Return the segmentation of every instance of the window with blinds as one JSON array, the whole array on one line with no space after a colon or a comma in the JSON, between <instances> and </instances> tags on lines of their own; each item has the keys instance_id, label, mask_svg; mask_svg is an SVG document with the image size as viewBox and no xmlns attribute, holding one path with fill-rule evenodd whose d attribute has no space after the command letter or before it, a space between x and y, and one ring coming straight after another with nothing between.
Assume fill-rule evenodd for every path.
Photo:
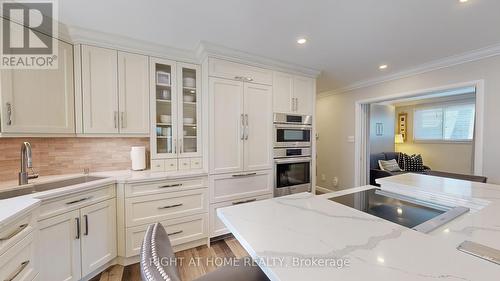
<instances>
[{"instance_id":1,"label":"window with blinds","mask_svg":"<svg viewBox=\"0 0 500 281\"><path fill-rule=\"evenodd\" d=\"M452 104L415 109L413 123L415 140L430 141L456 141L460 142L473 140L474 133L475 113L475 103L472 101L466 103L456 104Z\"/></svg>"}]
</instances>

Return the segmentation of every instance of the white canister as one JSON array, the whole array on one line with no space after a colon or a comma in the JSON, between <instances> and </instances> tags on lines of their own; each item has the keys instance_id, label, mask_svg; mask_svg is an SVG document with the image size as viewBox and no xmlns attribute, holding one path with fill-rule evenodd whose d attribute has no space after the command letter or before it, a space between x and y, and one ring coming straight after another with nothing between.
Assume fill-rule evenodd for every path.
<instances>
[{"instance_id":1,"label":"white canister","mask_svg":"<svg viewBox=\"0 0 500 281\"><path fill-rule=\"evenodd\" d=\"M145 170L146 168L146 148L143 146L135 146L131 147L130 155L132 164L132 170L136 171Z\"/></svg>"}]
</instances>

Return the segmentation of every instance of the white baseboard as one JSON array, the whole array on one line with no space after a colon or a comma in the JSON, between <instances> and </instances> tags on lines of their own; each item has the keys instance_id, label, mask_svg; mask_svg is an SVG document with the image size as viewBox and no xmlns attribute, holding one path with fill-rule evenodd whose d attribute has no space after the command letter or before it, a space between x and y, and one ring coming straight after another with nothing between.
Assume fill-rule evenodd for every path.
<instances>
[{"instance_id":1,"label":"white baseboard","mask_svg":"<svg viewBox=\"0 0 500 281\"><path fill-rule=\"evenodd\" d=\"M316 186L316 191L318 191L322 193L329 193L334 192L334 191L327 188L322 187L318 186Z\"/></svg>"}]
</instances>

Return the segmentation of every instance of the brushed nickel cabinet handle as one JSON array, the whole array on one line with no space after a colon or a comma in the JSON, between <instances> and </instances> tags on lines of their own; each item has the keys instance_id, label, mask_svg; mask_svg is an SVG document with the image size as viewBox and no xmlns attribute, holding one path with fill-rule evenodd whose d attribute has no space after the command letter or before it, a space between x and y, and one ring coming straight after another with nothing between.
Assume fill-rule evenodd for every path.
<instances>
[{"instance_id":1,"label":"brushed nickel cabinet handle","mask_svg":"<svg viewBox=\"0 0 500 281\"><path fill-rule=\"evenodd\" d=\"M85 229L84 235L87 236L88 236L89 232L89 226L88 219L88 215L84 215Z\"/></svg>"},{"instance_id":2,"label":"brushed nickel cabinet handle","mask_svg":"<svg viewBox=\"0 0 500 281\"><path fill-rule=\"evenodd\" d=\"M118 128L118 112L116 111L114 111L114 117L113 115L114 121L114 128Z\"/></svg>"},{"instance_id":3,"label":"brushed nickel cabinet handle","mask_svg":"<svg viewBox=\"0 0 500 281\"><path fill-rule=\"evenodd\" d=\"M7 125L12 125L12 110L13 112L12 104L9 102L6 103L7 111Z\"/></svg>"},{"instance_id":4,"label":"brushed nickel cabinet handle","mask_svg":"<svg viewBox=\"0 0 500 281\"><path fill-rule=\"evenodd\" d=\"M181 183L176 183L178 184L173 184L160 186L157 188L167 188L174 187L178 187L184 185Z\"/></svg>"},{"instance_id":5,"label":"brushed nickel cabinet handle","mask_svg":"<svg viewBox=\"0 0 500 281\"><path fill-rule=\"evenodd\" d=\"M233 201L232 205L236 205L248 203L253 202L258 200L255 198L253 199L246 200L234 202Z\"/></svg>"},{"instance_id":6,"label":"brushed nickel cabinet handle","mask_svg":"<svg viewBox=\"0 0 500 281\"><path fill-rule=\"evenodd\" d=\"M76 240L80 239L80 218L75 218L76 228L76 234L75 238Z\"/></svg>"},{"instance_id":7,"label":"brushed nickel cabinet handle","mask_svg":"<svg viewBox=\"0 0 500 281\"><path fill-rule=\"evenodd\" d=\"M175 204L166 206L158 207L158 209L167 209L177 207L183 206L183 203L178 203L180 204Z\"/></svg>"},{"instance_id":8,"label":"brushed nickel cabinet handle","mask_svg":"<svg viewBox=\"0 0 500 281\"><path fill-rule=\"evenodd\" d=\"M249 119L248 114L245 114L245 140L248 140L249 136Z\"/></svg>"},{"instance_id":9,"label":"brushed nickel cabinet handle","mask_svg":"<svg viewBox=\"0 0 500 281\"><path fill-rule=\"evenodd\" d=\"M125 112L120 112L120 124L122 129L125 128L126 128L125 116Z\"/></svg>"},{"instance_id":10,"label":"brushed nickel cabinet handle","mask_svg":"<svg viewBox=\"0 0 500 281\"><path fill-rule=\"evenodd\" d=\"M5 280L6 281L12 281L12 280L16 279L17 276L27 267L30 262L30 260L25 260L27 261L22 262L15 271L8 276Z\"/></svg>"},{"instance_id":11,"label":"brushed nickel cabinet handle","mask_svg":"<svg viewBox=\"0 0 500 281\"><path fill-rule=\"evenodd\" d=\"M9 240L18 234L25 229L28 225L29 224L23 224L18 227L18 228L8 235L2 238L0 238L0 241L4 241Z\"/></svg>"},{"instance_id":12,"label":"brushed nickel cabinet handle","mask_svg":"<svg viewBox=\"0 0 500 281\"><path fill-rule=\"evenodd\" d=\"M183 233L183 230L180 230L175 232L169 233L166 234L169 236L170 236Z\"/></svg>"},{"instance_id":13,"label":"brushed nickel cabinet handle","mask_svg":"<svg viewBox=\"0 0 500 281\"><path fill-rule=\"evenodd\" d=\"M237 174L231 176L234 177L244 177L256 175L258 174L255 172L253 173Z\"/></svg>"},{"instance_id":14,"label":"brushed nickel cabinet handle","mask_svg":"<svg viewBox=\"0 0 500 281\"><path fill-rule=\"evenodd\" d=\"M88 196L90 197L87 197L79 199L72 201L66 203L66 205L70 205L81 202L91 199L92 199L92 196Z\"/></svg>"},{"instance_id":15,"label":"brushed nickel cabinet handle","mask_svg":"<svg viewBox=\"0 0 500 281\"><path fill-rule=\"evenodd\" d=\"M299 109L299 102L298 98L295 98L296 102L296 107L295 111L298 111Z\"/></svg>"},{"instance_id":16,"label":"brushed nickel cabinet handle","mask_svg":"<svg viewBox=\"0 0 500 281\"><path fill-rule=\"evenodd\" d=\"M245 77L245 80L249 82L252 82L254 79L250 77Z\"/></svg>"},{"instance_id":17,"label":"brushed nickel cabinet handle","mask_svg":"<svg viewBox=\"0 0 500 281\"><path fill-rule=\"evenodd\" d=\"M244 140L245 136L245 125L244 114L242 114L240 115L241 125L241 135L240 139L243 140Z\"/></svg>"}]
</instances>

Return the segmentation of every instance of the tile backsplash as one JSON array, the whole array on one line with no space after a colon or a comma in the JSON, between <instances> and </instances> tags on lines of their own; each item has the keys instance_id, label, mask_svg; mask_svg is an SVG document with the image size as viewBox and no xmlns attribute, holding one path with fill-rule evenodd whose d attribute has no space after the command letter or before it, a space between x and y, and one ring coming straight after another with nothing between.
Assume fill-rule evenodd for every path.
<instances>
[{"instance_id":1,"label":"tile backsplash","mask_svg":"<svg viewBox=\"0 0 500 281\"><path fill-rule=\"evenodd\" d=\"M130 156L130 150L131 146L145 146L149 152L149 138L83 138L70 137L68 138L0 138L0 181L17 180L20 167L20 154L21 144L25 141L31 142L32 148L33 166L36 172L42 176L83 172L84 168L89 168L91 172L113 170L119 170L130 169L131 165Z\"/></svg>"}]
</instances>

